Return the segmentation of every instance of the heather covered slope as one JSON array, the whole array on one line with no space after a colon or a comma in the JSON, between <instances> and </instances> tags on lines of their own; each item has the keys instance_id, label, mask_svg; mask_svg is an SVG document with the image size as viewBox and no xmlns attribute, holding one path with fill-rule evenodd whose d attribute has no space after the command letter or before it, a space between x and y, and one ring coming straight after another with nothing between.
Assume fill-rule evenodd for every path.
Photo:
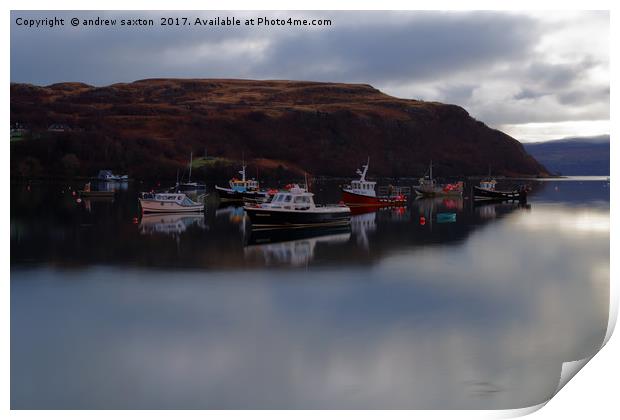
<instances>
[{"instance_id":1,"label":"heather covered slope","mask_svg":"<svg viewBox=\"0 0 620 420\"><path fill-rule=\"evenodd\" d=\"M65 83L42 87L24 84L11 84L11 124L22 123L29 131L20 140L11 141L11 174L24 176L71 175L93 175L98 169L109 168L136 177L173 176L178 168L185 164L191 151L198 157L207 154L218 159L197 161L197 174L206 176L232 171L242 155L264 174L307 171L315 175L348 176L370 155L372 175L395 176L420 176L432 158L438 176L485 174L491 164L495 175L545 175L546 169L527 153L518 141L470 117L465 110L455 105L400 99L386 95L368 85L287 81L152 79L101 87L95 87L79 83ZM52 124L65 124L64 131L52 132L47 129Z\"/></svg>"}]
</instances>

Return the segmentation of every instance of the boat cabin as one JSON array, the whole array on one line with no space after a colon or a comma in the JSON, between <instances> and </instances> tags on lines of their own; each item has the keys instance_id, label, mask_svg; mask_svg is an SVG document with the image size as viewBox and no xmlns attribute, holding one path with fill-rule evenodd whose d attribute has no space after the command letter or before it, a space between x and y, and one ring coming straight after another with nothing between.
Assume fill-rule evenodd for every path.
<instances>
[{"instance_id":1,"label":"boat cabin","mask_svg":"<svg viewBox=\"0 0 620 420\"><path fill-rule=\"evenodd\" d=\"M161 202L173 202L182 205L182 206L195 205L196 203L184 194L180 193L144 193L142 196L143 199L151 200Z\"/></svg>"},{"instance_id":2,"label":"boat cabin","mask_svg":"<svg viewBox=\"0 0 620 420\"><path fill-rule=\"evenodd\" d=\"M361 170L359 169L355 172L360 175L360 179L352 181L346 190L353 193L370 197L376 197L376 192L375 190L376 182L366 180L366 176L369 166L369 162L365 165L363 165Z\"/></svg>"},{"instance_id":3,"label":"boat cabin","mask_svg":"<svg viewBox=\"0 0 620 420\"><path fill-rule=\"evenodd\" d=\"M258 181L252 179L250 180L240 180L233 178L229 183L230 187L233 191L240 192L254 191L259 189L259 185Z\"/></svg>"},{"instance_id":4,"label":"boat cabin","mask_svg":"<svg viewBox=\"0 0 620 420\"><path fill-rule=\"evenodd\" d=\"M307 210L316 207L313 198L314 194L306 191L306 190L296 185L291 188L292 189L277 192L269 203L263 203L261 207L274 208L278 208L300 210Z\"/></svg>"},{"instance_id":5,"label":"boat cabin","mask_svg":"<svg viewBox=\"0 0 620 420\"><path fill-rule=\"evenodd\" d=\"M240 192L241 193L251 191L255 191L259 190L259 182L253 179L246 179L246 165L242 165L242 170L238 171L241 176L241 179L234 178L230 180L229 184L231 189L236 192Z\"/></svg>"},{"instance_id":6,"label":"boat cabin","mask_svg":"<svg viewBox=\"0 0 620 420\"><path fill-rule=\"evenodd\" d=\"M497 183L494 179L488 180L489 179L485 180L482 180L480 183L480 188L486 189L489 190L495 190L495 188Z\"/></svg>"}]
</instances>

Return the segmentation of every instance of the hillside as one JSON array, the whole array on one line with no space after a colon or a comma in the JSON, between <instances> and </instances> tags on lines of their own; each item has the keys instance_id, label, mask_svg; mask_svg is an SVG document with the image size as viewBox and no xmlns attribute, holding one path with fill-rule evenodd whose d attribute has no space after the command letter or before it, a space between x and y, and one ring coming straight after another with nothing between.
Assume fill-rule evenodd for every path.
<instances>
[{"instance_id":1,"label":"hillside","mask_svg":"<svg viewBox=\"0 0 620 420\"><path fill-rule=\"evenodd\" d=\"M610 138L607 134L606 136L570 138L534 143L524 144L525 149L548 169L550 172L561 175L587 175L610 176Z\"/></svg>"},{"instance_id":2,"label":"hillside","mask_svg":"<svg viewBox=\"0 0 620 420\"><path fill-rule=\"evenodd\" d=\"M153 79L96 87L78 83L63 83L42 87L25 84L11 84L11 124L26 126L26 134L11 142L11 175L16 176L91 175L104 167L136 177L173 177L178 169L186 164L191 150L197 156L209 155L216 158L197 160L196 174L200 177L232 175L243 154L250 163L250 173L260 169L262 175L280 175L305 171L315 175L338 176L353 176L356 168L370 155L372 176L421 176L432 158L437 176L485 174L491 161L497 175L545 175L546 169L527 153L518 141L471 118L465 110L455 105L401 99L389 96L367 85L287 81ZM53 123L56 130L48 130Z\"/></svg>"}]
</instances>

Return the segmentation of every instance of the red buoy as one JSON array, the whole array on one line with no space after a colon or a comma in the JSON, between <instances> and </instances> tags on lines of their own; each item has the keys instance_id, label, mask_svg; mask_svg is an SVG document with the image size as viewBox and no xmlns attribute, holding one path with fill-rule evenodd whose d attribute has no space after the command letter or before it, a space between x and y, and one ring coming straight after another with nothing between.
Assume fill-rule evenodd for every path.
<instances>
[{"instance_id":1,"label":"red buoy","mask_svg":"<svg viewBox=\"0 0 620 420\"><path fill-rule=\"evenodd\" d=\"M426 222L426 220L424 216L420 216L419 220L419 224L422 226L424 226Z\"/></svg>"}]
</instances>

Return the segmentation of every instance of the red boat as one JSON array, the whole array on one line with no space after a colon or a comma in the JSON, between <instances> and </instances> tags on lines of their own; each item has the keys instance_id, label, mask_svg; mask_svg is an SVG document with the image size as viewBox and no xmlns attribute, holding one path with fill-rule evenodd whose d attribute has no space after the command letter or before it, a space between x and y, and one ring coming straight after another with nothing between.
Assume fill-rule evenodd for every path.
<instances>
[{"instance_id":1,"label":"red boat","mask_svg":"<svg viewBox=\"0 0 620 420\"><path fill-rule=\"evenodd\" d=\"M376 182L366 180L366 175L369 165L369 160L367 164L362 166L362 170L357 169L356 173L360 175L360 179L352 181L350 185L346 186L342 189L342 200L348 207L367 206L379 207L400 206L404 206L408 198L403 194L395 193L389 190L388 195L378 196L375 190Z\"/></svg>"}]
</instances>

